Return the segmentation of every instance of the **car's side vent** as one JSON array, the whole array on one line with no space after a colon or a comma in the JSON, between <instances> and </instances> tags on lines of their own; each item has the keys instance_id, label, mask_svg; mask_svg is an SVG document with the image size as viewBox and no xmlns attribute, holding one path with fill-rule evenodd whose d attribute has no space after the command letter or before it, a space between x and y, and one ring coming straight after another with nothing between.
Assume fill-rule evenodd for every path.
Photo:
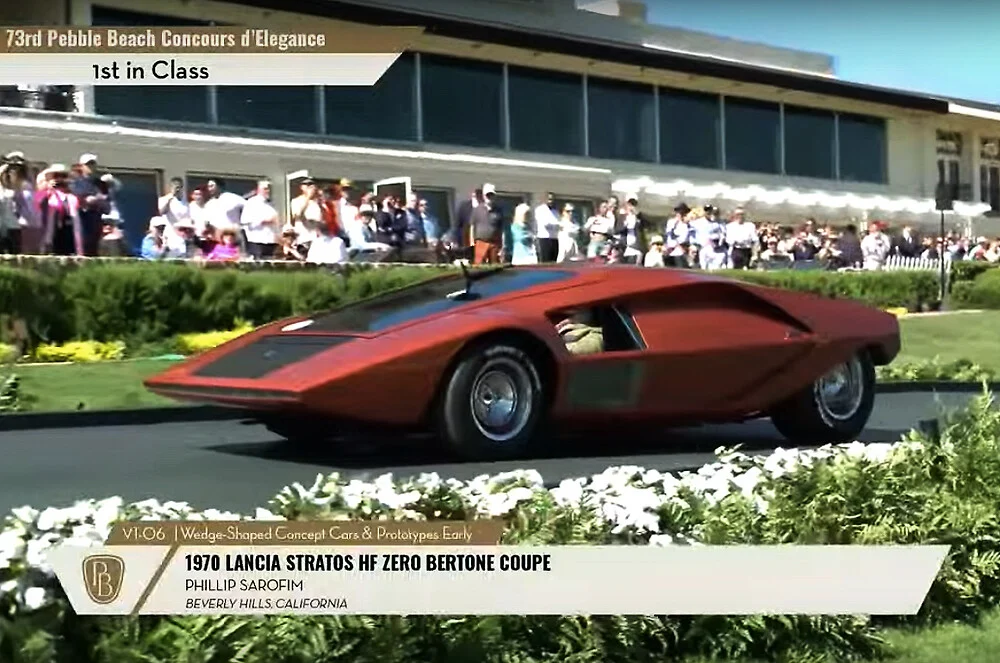
<instances>
[{"instance_id":1,"label":"car's side vent","mask_svg":"<svg viewBox=\"0 0 1000 663\"><path fill-rule=\"evenodd\" d=\"M269 336L226 354L198 369L194 374L199 377L216 378L255 379L264 377L274 371L307 359L325 350L355 340L349 337L321 336L303 336Z\"/></svg>"}]
</instances>

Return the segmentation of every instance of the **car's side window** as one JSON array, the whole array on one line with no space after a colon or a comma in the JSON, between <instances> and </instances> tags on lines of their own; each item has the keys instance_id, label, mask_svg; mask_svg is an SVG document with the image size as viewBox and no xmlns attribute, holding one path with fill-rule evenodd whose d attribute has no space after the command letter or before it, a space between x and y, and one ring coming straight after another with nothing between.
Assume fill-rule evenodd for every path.
<instances>
[{"instance_id":1,"label":"car's side window","mask_svg":"<svg viewBox=\"0 0 1000 663\"><path fill-rule=\"evenodd\" d=\"M556 329L569 351L575 354L592 354L644 350L645 345L633 318L624 308L616 305L603 305L605 306L584 307L556 312L550 316Z\"/></svg>"}]
</instances>

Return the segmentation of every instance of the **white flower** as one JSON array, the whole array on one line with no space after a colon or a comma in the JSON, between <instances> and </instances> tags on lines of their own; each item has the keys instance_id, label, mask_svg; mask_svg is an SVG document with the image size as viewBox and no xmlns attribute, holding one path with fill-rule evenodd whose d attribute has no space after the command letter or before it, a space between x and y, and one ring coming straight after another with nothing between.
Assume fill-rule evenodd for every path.
<instances>
[{"instance_id":1,"label":"white flower","mask_svg":"<svg viewBox=\"0 0 1000 663\"><path fill-rule=\"evenodd\" d=\"M37 529L44 532L52 530L62 526L64 522L63 510L52 507L48 507L39 514L35 524Z\"/></svg>"},{"instance_id":2,"label":"white flower","mask_svg":"<svg viewBox=\"0 0 1000 663\"><path fill-rule=\"evenodd\" d=\"M551 490L550 492L556 504L566 507L579 507L583 500L585 479L563 479L557 487Z\"/></svg>"},{"instance_id":3,"label":"white flower","mask_svg":"<svg viewBox=\"0 0 1000 663\"><path fill-rule=\"evenodd\" d=\"M21 597L21 603L30 610L36 610L45 606L48 602L48 594L46 589L39 587L27 587L24 591Z\"/></svg>"},{"instance_id":4,"label":"white flower","mask_svg":"<svg viewBox=\"0 0 1000 663\"><path fill-rule=\"evenodd\" d=\"M285 520L282 517L277 515L266 509L262 508L257 508L253 516L254 520L267 521L272 521Z\"/></svg>"},{"instance_id":5,"label":"white flower","mask_svg":"<svg viewBox=\"0 0 1000 663\"><path fill-rule=\"evenodd\" d=\"M753 467L745 472L733 478L732 481L740 490L745 497L750 498L752 497L757 487L765 477L761 469L757 467Z\"/></svg>"},{"instance_id":6,"label":"white flower","mask_svg":"<svg viewBox=\"0 0 1000 663\"><path fill-rule=\"evenodd\" d=\"M651 536L648 543L654 546L665 546L674 545L675 541L673 537L669 534L656 534Z\"/></svg>"},{"instance_id":7,"label":"white flower","mask_svg":"<svg viewBox=\"0 0 1000 663\"><path fill-rule=\"evenodd\" d=\"M25 554L26 546L24 538L25 531L19 527L12 527L0 532L0 570L10 567L10 562L21 557Z\"/></svg>"},{"instance_id":8,"label":"white flower","mask_svg":"<svg viewBox=\"0 0 1000 663\"><path fill-rule=\"evenodd\" d=\"M38 510L26 505L12 509L11 515L15 520L26 524L34 522L39 513Z\"/></svg>"},{"instance_id":9,"label":"white flower","mask_svg":"<svg viewBox=\"0 0 1000 663\"><path fill-rule=\"evenodd\" d=\"M887 460L896 447L892 444L884 443L873 443L868 445L865 450L864 457L869 461L876 463L881 463Z\"/></svg>"}]
</instances>

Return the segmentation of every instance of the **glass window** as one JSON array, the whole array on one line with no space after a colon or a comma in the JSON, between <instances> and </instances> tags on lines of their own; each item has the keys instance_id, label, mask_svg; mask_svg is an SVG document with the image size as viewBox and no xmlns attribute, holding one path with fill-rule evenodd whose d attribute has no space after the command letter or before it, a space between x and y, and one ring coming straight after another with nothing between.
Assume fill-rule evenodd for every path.
<instances>
[{"instance_id":1,"label":"glass window","mask_svg":"<svg viewBox=\"0 0 1000 663\"><path fill-rule=\"evenodd\" d=\"M472 146L495 147L503 146L502 123L503 104L502 99L502 65L498 64L432 55L421 55L421 99L423 107L423 137L426 142Z\"/></svg>"},{"instance_id":2,"label":"glass window","mask_svg":"<svg viewBox=\"0 0 1000 663\"><path fill-rule=\"evenodd\" d=\"M845 114L839 114L838 119L840 174L841 180L874 183L887 183L887 148L886 125L884 118Z\"/></svg>"},{"instance_id":3,"label":"glass window","mask_svg":"<svg viewBox=\"0 0 1000 663\"><path fill-rule=\"evenodd\" d=\"M993 211L1000 211L1000 166L992 164L984 164L980 166L981 202L987 203L991 205Z\"/></svg>"},{"instance_id":4,"label":"glass window","mask_svg":"<svg viewBox=\"0 0 1000 663\"><path fill-rule=\"evenodd\" d=\"M726 97L724 106L725 114L726 169L740 171L776 174L780 172L780 113L778 104L754 100L730 97Z\"/></svg>"},{"instance_id":5,"label":"glass window","mask_svg":"<svg viewBox=\"0 0 1000 663\"><path fill-rule=\"evenodd\" d=\"M816 109L791 106L785 105L784 110L784 127L785 171L787 175L829 179L835 179L835 117L832 112Z\"/></svg>"},{"instance_id":6,"label":"glass window","mask_svg":"<svg viewBox=\"0 0 1000 663\"><path fill-rule=\"evenodd\" d=\"M218 120L220 124L283 131L313 133L318 132L316 88L309 86L260 87L256 86L219 86L217 90L217 104Z\"/></svg>"},{"instance_id":7,"label":"glass window","mask_svg":"<svg viewBox=\"0 0 1000 663\"><path fill-rule=\"evenodd\" d=\"M220 177L225 181L227 191L243 196L248 196L253 194L256 190L259 181L266 178L262 176L232 175L218 174L187 173L185 177L186 182L185 187L188 194L195 188L206 185L209 179Z\"/></svg>"},{"instance_id":8,"label":"glass window","mask_svg":"<svg viewBox=\"0 0 1000 663\"><path fill-rule=\"evenodd\" d=\"M160 174L155 171L125 171L112 168L109 169L119 181L122 187L116 192L116 201L122 220L125 237L129 250L134 256L139 254L142 241L148 230L149 221L157 212L157 203L162 187L160 183Z\"/></svg>"},{"instance_id":9,"label":"glass window","mask_svg":"<svg viewBox=\"0 0 1000 663\"><path fill-rule=\"evenodd\" d=\"M341 86L328 86L324 88L326 134L392 140L416 141L417 137L416 126L416 73L415 58L412 53L403 53L372 87Z\"/></svg>"},{"instance_id":10,"label":"glass window","mask_svg":"<svg viewBox=\"0 0 1000 663\"><path fill-rule=\"evenodd\" d=\"M583 76L518 67L509 67L508 78L511 147L518 150L559 154L582 155L584 150Z\"/></svg>"},{"instance_id":11,"label":"glass window","mask_svg":"<svg viewBox=\"0 0 1000 663\"><path fill-rule=\"evenodd\" d=\"M314 323L307 328L311 331L374 332L431 315L448 311L462 306L470 300L450 296L465 290L466 283L462 275L452 275L434 279L352 304L314 317ZM572 278L575 272L558 270L540 270L536 271L505 270L496 272L472 284L471 290L478 295L477 301Z\"/></svg>"},{"instance_id":12,"label":"glass window","mask_svg":"<svg viewBox=\"0 0 1000 663\"><path fill-rule=\"evenodd\" d=\"M651 86L604 79L589 78L587 92L589 145L590 156L598 158L651 162L656 160L655 127L655 96Z\"/></svg>"},{"instance_id":13,"label":"glass window","mask_svg":"<svg viewBox=\"0 0 1000 663\"><path fill-rule=\"evenodd\" d=\"M95 113L103 115L120 116L175 121L207 123L209 119L208 87L199 85L180 86L94 86ZM96 5L91 7L91 24L100 27L118 27L141 26L157 27L188 26L194 27L214 25L216 23L164 15L120 10Z\"/></svg>"},{"instance_id":14,"label":"glass window","mask_svg":"<svg viewBox=\"0 0 1000 663\"><path fill-rule=\"evenodd\" d=\"M714 169L721 168L721 116L720 99L718 95L661 88L659 94L661 159L663 163Z\"/></svg>"}]
</instances>

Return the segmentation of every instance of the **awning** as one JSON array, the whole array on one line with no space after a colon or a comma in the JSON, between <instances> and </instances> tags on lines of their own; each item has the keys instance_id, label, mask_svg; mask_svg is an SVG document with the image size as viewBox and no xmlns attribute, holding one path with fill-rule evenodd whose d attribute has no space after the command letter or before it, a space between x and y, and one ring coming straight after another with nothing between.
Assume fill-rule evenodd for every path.
<instances>
[{"instance_id":1,"label":"awning","mask_svg":"<svg viewBox=\"0 0 1000 663\"><path fill-rule=\"evenodd\" d=\"M772 208L786 207L801 210L817 209L832 212L871 214L896 215L917 217L936 213L935 199L794 189L790 187L775 189L756 185L734 186L722 182L698 183L685 180L655 181L647 177L615 180L612 185L613 191L622 194L644 194L673 201L683 200L688 203L726 202L739 205ZM991 210L990 204L955 201L953 215L969 218L979 217Z\"/></svg>"}]
</instances>

